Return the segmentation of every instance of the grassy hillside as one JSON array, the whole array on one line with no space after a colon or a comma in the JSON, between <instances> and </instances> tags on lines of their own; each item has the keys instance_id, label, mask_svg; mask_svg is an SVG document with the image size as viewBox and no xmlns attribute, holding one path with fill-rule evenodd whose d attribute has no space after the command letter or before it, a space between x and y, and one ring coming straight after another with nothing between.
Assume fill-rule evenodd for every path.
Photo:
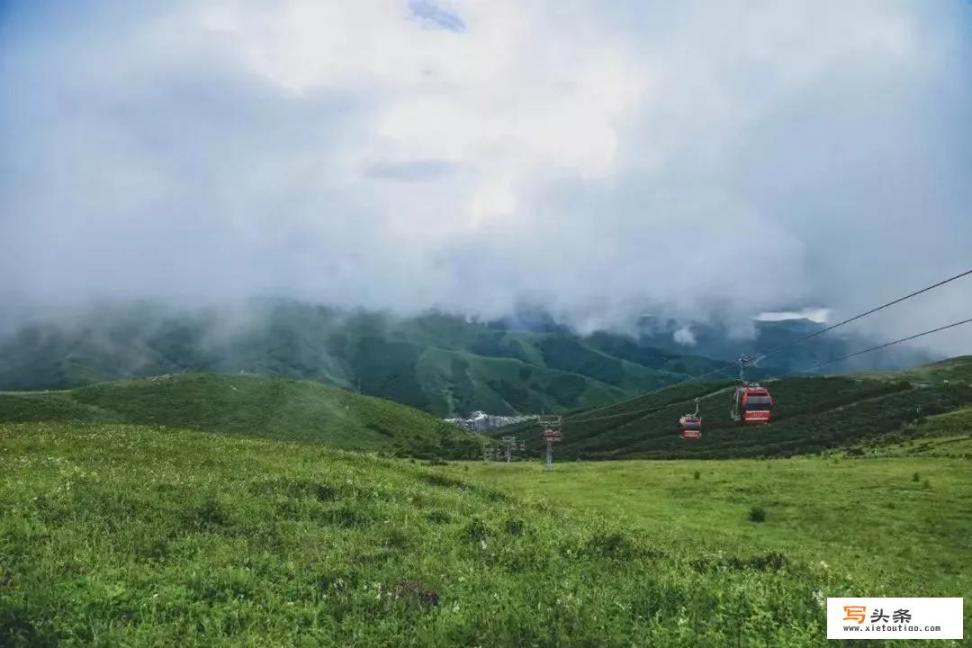
<instances>
[{"instance_id":1,"label":"grassy hillside","mask_svg":"<svg viewBox=\"0 0 972 648\"><path fill-rule=\"evenodd\" d=\"M942 457L972 459L972 407L964 407L954 411L926 418L882 437L871 439L847 449L847 455L866 457L915 456Z\"/></svg>"},{"instance_id":2,"label":"grassy hillside","mask_svg":"<svg viewBox=\"0 0 972 648\"><path fill-rule=\"evenodd\" d=\"M252 645L469 646L824 646L824 605L828 595L960 595L969 590L968 507L972 500L967 462L926 464L927 460L758 462L651 462L561 466L546 476L538 465L425 468L406 462L344 453L317 445L115 424L0 424L0 583L0 646L46 646L58 644L219 646ZM747 520L751 505L766 506L765 523ZM933 474L929 486L911 480L914 471Z\"/></svg>"},{"instance_id":3,"label":"grassy hillside","mask_svg":"<svg viewBox=\"0 0 972 648\"><path fill-rule=\"evenodd\" d=\"M972 548L972 457L923 456L882 458L807 457L784 460L566 462L545 473L540 462L475 464L441 469L481 485L544 498L550 505L569 507L581 513L599 513L635 529L636 534L652 542L661 537L698 555L696 565L728 565L743 551L757 555L783 555L788 561L819 566L825 572L847 576L857 596L965 596L965 644L972 635ZM752 637L740 645L784 645ZM972 428L966 426L964 436L967 450L972 439ZM920 642L890 642L886 645L916 645ZM761 511L762 522L752 521L754 511ZM822 631L814 645L826 645ZM835 596L832 590L822 589L823 596Z\"/></svg>"},{"instance_id":4,"label":"grassy hillside","mask_svg":"<svg viewBox=\"0 0 972 648\"><path fill-rule=\"evenodd\" d=\"M0 390L63 389L98 382L183 372L258 373L330 383L408 404L443 417L479 409L495 414L563 410L603 406L708 370L725 363L648 348L629 338L601 333L584 338L557 327L534 330L515 329L436 313L401 319L387 314L361 311L347 312L284 301L253 303L238 311L218 310L175 311L144 303L104 305L92 311L36 322L0 340Z\"/></svg>"},{"instance_id":5,"label":"grassy hillside","mask_svg":"<svg viewBox=\"0 0 972 648\"><path fill-rule=\"evenodd\" d=\"M381 450L420 456L479 456L480 440L429 415L403 405L312 382L259 376L193 374L164 376L113 383L101 383L68 391L41 393L0 393L0 421L34 421L123 422L184 428L223 433L256 435L285 440L315 441L339 448Z\"/></svg>"},{"instance_id":6,"label":"grassy hillside","mask_svg":"<svg viewBox=\"0 0 972 648\"><path fill-rule=\"evenodd\" d=\"M557 454L566 458L601 459L638 458L719 458L805 454L862 443L866 439L881 439L929 416L947 412L972 403L972 388L956 380L931 385L908 382L911 372L896 377L812 377L788 378L767 382L778 402L770 425L742 427L731 420L728 413L732 382L690 384L666 389L604 408L572 413L564 418L563 442L557 447ZM704 428L702 440L686 441L678 437L678 416L694 410L693 398L700 396ZM495 434L516 434L525 439L532 454L539 454L543 440L535 423L500 430ZM948 365L952 376L966 370L972 363L957 360Z\"/></svg>"},{"instance_id":7,"label":"grassy hillside","mask_svg":"<svg viewBox=\"0 0 972 648\"><path fill-rule=\"evenodd\" d=\"M962 356L920 366L902 373L910 379L917 382L934 383L940 384L946 381L953 383L972 384L972 356Z\"/></svg>"}]
</instances>

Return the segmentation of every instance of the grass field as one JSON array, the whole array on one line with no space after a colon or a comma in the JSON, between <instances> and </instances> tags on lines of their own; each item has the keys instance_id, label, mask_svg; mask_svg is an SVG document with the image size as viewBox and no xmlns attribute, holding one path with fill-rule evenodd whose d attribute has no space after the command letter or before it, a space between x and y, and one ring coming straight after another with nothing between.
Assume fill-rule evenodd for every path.
<instances>
[{"instance_id":1,"label":"grass field","mask_svg":"<svg viewBox=\"0 0 972 648\"><path fill-rule=\"evenodd\" d=\"M426 462L387 455L476 451L480 441L412 408L315 383L253 376L186 375L88 386L65 392L0 394L0 516L0 646L96 645L585 646L824 646L824 603L827 596L966 596L966 637L972 634L972 413L966 386L917 387L904 381L845 378L788 379L774 384L780 420L755 430L739 430L719 410L707 415L705 442L686 446L668 426L696 394L711 394L702 405L713 410L722 400L721 384L680 386L601 410L611 425L591 423L591 412L577 412L564 433L574 447L604 458L630 452L694 452L709 459L597 461L560 460L549 475L539 463ZM714 459L722 454L784 454L793 451L817 454L773 459Z\"/></svg>"},{"instance_id":2,"label":"grass field","mask_svg":"<svg viewBox=\"0 0 972 648\"><path fill-rule=\"evenodd\" d=\"M805 458L782 460L563 462L549 474L536 462L476 464L450 468L450 474L461 474L490 487L541 497L552 504L601 513L642 531L650 541L662 538L704 551L775 550L811 561L825 561L834 569L866 579L878 578L905 591L955 595L972 591L972 466L968 460L921 457L868 459L837 459ZM765 511L765 522L755 524L748 517L755 507Z\"/></svg>"},{"instance_id":3,"label":"grass field","mask_svg":"<svg viewBox=\"0 0 972 648\"><path fill-rule=\"evenodd\" d=\"M823 459L562 463L549 475L537 463L424 465L419 462L343 452L314 444L118 424L0 423L0 646L90 645L627 646L823 646L823 600L832 595L963 595L971 590L972 484L968 460L953 458ZM754 506L764 509L765 521L750 521Z\"/></svg>"},{"instance_id":4,"label":"grass field","mask_svg":"<svg viewBox=\"0 0 972 648\"><path fill-rule=\"evenodd\" d=\"M972 637L972 466L972 426L959 435L934 435L900 447L898 455L908 450L917 456L802 458L776 460L561 462L548 474L538 462L476 464L448 467L449 474L461 474L484 486L539 497L555 505L603 515L636 531L644 542L680 546L703 555L779 552L794 561L821 566L848 579L853 596L965 596L965 637ZM757 524L751 517L758 508L765 519Z\"/></svg>"},{"instance_id":5,"label":"grass field","mask_svg":"<svg viewBox=\"0 0 972 648\"><path fill-rule=\"evenodd\" d=\"M165 645L558 646L697 645L822 646L825 595L899 593L924 572L923 592L942 592L969 584L960 572L966 521L959 515L969 502L969 483L950 467L933 476L930 488L909 479L916 460L858 477L852 460L825 470L810 461L708 462L696 482L692 463L566 465L547 477L535 465L426 467L409 461L350 454L317 445L116 424L0 424L0 502L0 632L0 645ZM861 522L858 505L875 506L883 494L898 499L901 539L911 541L911 557ZM844 521L856 530L845 544L819 530L806 545L798 537L814 524L800 503L797 485L773 495L779 484L810 478L823 499L813 507L819 523ZM852 493L823 485L837 476L872 487L856 504ZM745 521L752 501L767 506L766 523ZM892 553L887 572L875 569L881 551ZM933 500L942 515L927 512Z\"/></svg>"}]
</instances>

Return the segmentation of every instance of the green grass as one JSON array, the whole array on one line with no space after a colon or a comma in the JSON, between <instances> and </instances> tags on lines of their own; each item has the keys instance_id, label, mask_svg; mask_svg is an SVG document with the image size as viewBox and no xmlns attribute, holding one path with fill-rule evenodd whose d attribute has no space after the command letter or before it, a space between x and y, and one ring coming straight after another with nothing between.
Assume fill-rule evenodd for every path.
<instances>
[{"instance_id":1,"label":"green grass","mask_svg":"<svg viewBox=\"0 0 972 648\"><path fill-rule=\"evenodd\" d=\"M113 421L187 428L220 433L258 435L276 439L315 441L339 448L377 450L421 456L479 456L480 440L429 415L406 406L314 382L246 375L189 374L165 376L114 383L103 383L61 392L0 393L0 421Z\"/></svg>"},{"instance_id":2,"label":"green grass","mask_svg":"<svg viewBox=\"0 0 972 648\"><path fill-rule=\"evenodd\" d=\"M972 384L972 356L960 356L920 366L897 374L900 378L902 376L914 381L935 384L940 384L946 381L950 383ZM889 374L876 374L886 376Z\"/></svg>"},{"instance_id":3,"label":"green grass","mask_svg":"<svg viewBox=\"0 0 972 648\"><path fill-rule=\"evenodd\" d=\"M822 645L825 595L887 592L883 579L835 570L770 546L722 545L704 537L703 550L669 522L606 517L533 496L521 497L478 483L479 467L430 469L406 461L350 454L316 445L115 424L0 424L0 583L0 645L150 645L573 646ZM774 507L759 531L774 529ZM593 493L592 503L611 492L603 487Z\"/></svg>"},{"instance_id":4,"label":"green grass","mask_svg":"<svg viewBox=\"0 0 972 648\"><path fill-rule=\"evenodd\" d=\"M812 564L847 579L854 596L966 596L965 635L972 636L972 528L972 464L968 459L921 456L884 458L798 458L783 460L556 462L553 473L545 473L539 462L475 464L445 469L449 475L461 475L484 486L543 498L553 505L597 513L634 529L645 542L679 545L709 561L712 555L779 552L802 564ZM755 523L750 517L755 509L763 509L766 520Z\"/></svg>"},{"instance_id":5,"label":"green grass","mask_svg":"<svg viewBox=\"0 0 972 648\"><path fill-rule=\"evenodd\" d=\"M972 590L972 408L967 385L916 387L904 381L849 378L802 378L773 382L780 418L770 426L739 429L725 416L726 384L684 385L602 409L570 414L554 473L545 473L538 462L506 464L467 462L441 466L379 456L404 452L432 457L477 452L479 440L406 406L311 382L242 375L184 375L93 385L69 391L0 394L0 418L0 443L0 646L93 645L632 646L824 646L823 603L827 596L963 596ZM704 440L689 446L675 435L674 422L696 395L703 395ZM699 460L564 462L563 457L679 456L679 452ZM797 458L718 460L720 456L801 454L821 453ZM972 600L966 600L966 636L972 636ZM535 426L526 438L538 450Z\"/></svg>"},{"instance_id":6,"label":"green grass","mask_svg":"<svg viewBox=\"0 0 972 648\"><path fill-rule=\"evenodd\" d=\"M847 449L848 455L868 457L906 456L945 457L967 459L972 459L972 407L966 407L954 411L926 418L899 431L874 440Z\"/></svg>"}]
</instances>

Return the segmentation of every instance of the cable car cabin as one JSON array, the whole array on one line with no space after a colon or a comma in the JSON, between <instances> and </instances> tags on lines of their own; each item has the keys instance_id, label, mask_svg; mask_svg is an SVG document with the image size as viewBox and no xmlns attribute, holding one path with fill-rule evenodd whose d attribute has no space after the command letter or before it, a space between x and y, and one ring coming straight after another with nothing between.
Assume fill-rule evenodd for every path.
<instances>
[{"instance_id":1,"label":"cable car cabin","mask_svg":"<svg viewBox=\"0 0 972 648\"><path fill-rule=\"evenodd\" d=\"M701 431L702 423L701 417L693 415L684 415L679 420L679 424L681 428L681 432L680 436L684 439L700 439L702 435Z\"/></svg>"},{"instance_id":2,"label":"cable car cabin","mask_svg":"<svg viewBox=\"0 0 972 648\"><path fill-rule=\"evenodd\" d=\"M750 424L767 423L771 421L771 412L775 402L768 389L757 385L738 386L734 391L730 414L734 421Z\"/></svg>"},{"instance_id":3,"label":"cable car cabin","mask_svg":"<svg viewBox=\"0 0 972 648\"><path fill-rule=\"evenodd\" d=\"M701 417L690 415L684 415L679 420L679 424L683 430L689 430L700 431L702 423Z\"/></svg>"}]
</instances>

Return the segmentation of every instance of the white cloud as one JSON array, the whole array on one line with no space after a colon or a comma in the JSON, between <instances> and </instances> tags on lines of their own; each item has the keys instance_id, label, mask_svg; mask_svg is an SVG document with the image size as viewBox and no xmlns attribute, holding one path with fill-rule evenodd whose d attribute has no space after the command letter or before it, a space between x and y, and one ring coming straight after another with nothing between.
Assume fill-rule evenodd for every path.
<instances>
[{"instance_id":1,"label":"white cloud","mask_svg":"<svg viewBox=\"0 0 972 648\"><path fill-rule=\"evenodd\" d=\"M806 308L798 311L789 311L767 312L758 314L755 318L758 321L773 322L803 319L818 323L827 323L830 318L830 309L826 308Z\"/></svg>"},{"instance_id":2,"label":"white cloud","mask_svg":"<svg viewBox=\"0 0 972 648\"><path fill-rule=\"evenodd\" d=\"M960 26L972 7L939 3L797 1L777 4L472 0L464 1L224 1L171 4L106 3L99 11L22 7L8 16L0 55L10 100L0 111L0 132L10 143L1 155L0 267L7 283L0 288L48 301L111 295L202 299L254 293L283 293L307 299L406 310L437 306L490 316L507 312L522 299L538 301L583 330L628 324L647 308L680 319L719 319L746 330L754 314L810 303L831 304L837 317L961 269L968 263L972 92L966 82L972 55ZM905 316L875 321L891 335L971 307L967 293L944 292Z\"/></svg>"},{"instance_id":3,"label":"white cloud","mask_svg":"<svg viewBox=\"0 0 972 648\"><path fill-rule=\"evenodd\" d=\"M696 339L694 334L690 327L684 326L675 331L673 334L673 338L676 343L686 346L694 346L696 343Z\"/></svg>"}]
</instances>

